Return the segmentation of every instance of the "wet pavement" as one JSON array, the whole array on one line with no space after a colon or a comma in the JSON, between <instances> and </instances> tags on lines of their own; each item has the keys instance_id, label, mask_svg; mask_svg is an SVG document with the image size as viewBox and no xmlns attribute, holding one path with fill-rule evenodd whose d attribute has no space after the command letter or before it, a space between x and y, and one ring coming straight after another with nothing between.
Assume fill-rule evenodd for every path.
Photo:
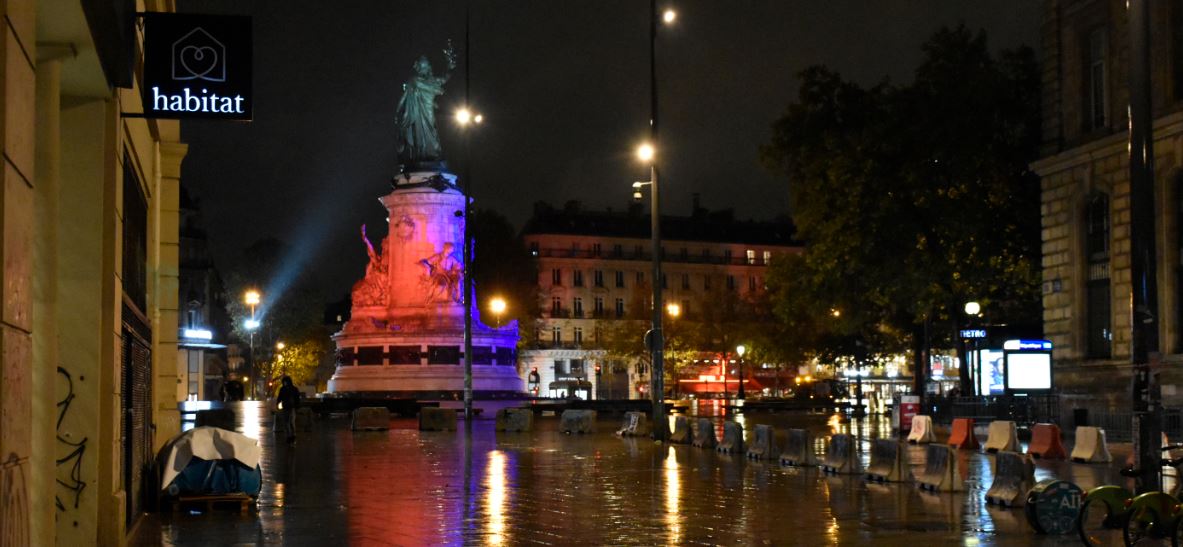
<instances>
[{"instance_id":1,"label":"wet pavement","mask_svg":"<svg viewBox=\"0 0 1183 547\"><path fill-rule=\"evenodd\" d=\"M790 468L682 445L663 446L646 439L615 437L619 418L601 419L596 435L571 436L558 433L558 418L540 418L530 433L495 433L492 419L475 420L470 432L419 432L415 420L393 418L389 432L351 432L347 418L318 419L293 447L274 442L271 417L253 402L238 409L240 432L262 441L264 484L255 514L242 515L228 511L150 514L139 526L134 545L245 545L593 545L724 544L741 545L912 545L919 541L932 545L1077 545L1074 537L1039 536L1030 529L1021 510L988 506L983 497L992 480L993 457L973 451L958 451L958 464L967 483L968 492L936 494L920 491L914 483L869 484L859 476L825 476L816 468ZM741 418L750 437L753 425L766 422L779 428L804 427L813 431L820 455L825 435L846 431L859 436L864 465L872 438L890 435L883 417L843 422L839 417L814 414L754 414ZM1036 480L1053 477L1071 480L1086 489L1102 484L1129 484L1117 474L1117 466L1037 461ZM909 447L909 459L917 473L924 463L924 447ZM1113 446L1115 460L1123 462L1130 448Z\"/></svg>"}]
</instances>

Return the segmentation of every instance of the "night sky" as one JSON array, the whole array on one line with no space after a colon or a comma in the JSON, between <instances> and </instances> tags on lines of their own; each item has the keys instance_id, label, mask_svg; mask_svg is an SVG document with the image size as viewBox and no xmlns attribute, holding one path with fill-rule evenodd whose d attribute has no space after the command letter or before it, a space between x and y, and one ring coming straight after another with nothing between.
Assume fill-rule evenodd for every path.
<instances>
[{"instance_id":1,"label":"night sky","mask_svg":"<svg viewBox=\"0 0 1183 547\"><path fill-rule=\"evenodd\" d=\"M451 37L461 61L441 101L440 131L452 171L462 173L464 158L451 113L463 100L464 0L183 0L180 11L253 15L255 119L251 123L184 121L183 140L191 145L183 169L183 183L199 200L218 266L228 270L246 245L264 237L275 236L294 246L290 269L311 268L327 298L339 298L363 274L366 257L357 230L365 222L376 239L384 233L384 211L378 202L396 171L394 110L413 61L426 52L437 73L444 69L442 48ZM921 58L920 44L942 24L986 29L994 49L1037 44L1040 2L1025 0L676 0L677 23L661 30L658 51L664 214L688 214L693 193L700 193L703 206L713 209L734 208L740 218L770 218L788 211L787 182L765 171L758 162L758 146L768 140L771 123L796 95L798 71L822 63L864 84L886 77L905 84ZM486 116L473 139L473 192L478 207L500 211L520 228L536 201L581 200L588 208L626 207L633 181L647 179L647 170L633 160L633 150L648 134L648 2L641 0L472 0L471 53L471 104Z\"/></svg>"}]
</instances>

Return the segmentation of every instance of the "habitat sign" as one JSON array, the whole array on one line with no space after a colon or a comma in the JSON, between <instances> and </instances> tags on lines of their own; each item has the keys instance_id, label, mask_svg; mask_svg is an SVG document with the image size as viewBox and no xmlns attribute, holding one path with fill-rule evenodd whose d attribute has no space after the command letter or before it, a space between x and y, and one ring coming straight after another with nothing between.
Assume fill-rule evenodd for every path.
<instances>
[{"instance_id":1,"label":"habitat sign","mask_svg":"<svg viewBox=\"0 0 1183 547\"><path fill-rule=\"evenodd\" d=\"M144 73L141 90L146 118L196 118L238 120L252 120L252 58L251 17L236 16L158 13L148 13L144 16Z\"/></svg>"}]
</instances>

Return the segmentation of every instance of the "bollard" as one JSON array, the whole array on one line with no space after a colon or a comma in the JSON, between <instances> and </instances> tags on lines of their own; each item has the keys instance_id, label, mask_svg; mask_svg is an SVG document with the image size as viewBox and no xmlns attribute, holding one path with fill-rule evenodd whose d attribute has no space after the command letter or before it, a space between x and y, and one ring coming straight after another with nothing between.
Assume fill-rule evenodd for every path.
<instances>
[{"instance_id":1,"label":"bollard","mask_svg":"<svg viewBox=\"0 0 1183 547\"><path fill-rule=\"evenodd\" d=\"M857 457L854 437L848 434L835 434L830 437L825 458L821 465L823 472L835 474L861 474L861 466Z\"/></svg>"},{"instance_id":2,"label":"bollard","mask_svg":"<svg viewBox=\"0 0 1183 547\"><path fill-rule=\"evenodd\" d=\"M911 479L911 472L910 465L903 461L903 456L906 452L906 445L892 439L876 439L872 447L871 461L866 470L866 476L867 480L882 482L904 482Z\"/></svg>"},{"instance_id":3,"label":"bollard","mask_svg":"<svg viewBox=\"0 0 1183 547\"><path fill-rule=\"evenodd\" d=\"M650 430L648 416L644 412L634 411L630 411L625 413L623 423L621 429L617 431L617 434L623 436L650 436Z\"/></svg>"},{"instance_id":4,"label":"bollard","mask_svg":"<svg viewBox=\"0 0 1183 547\"><path fill-rule=\"evenodd\" d=\"M579 410L569 409L563 411L560 417L560 432L571 434L575 433L584 434L596 433L596 411L592 410Z\"/></svg>"},{"instance_id":5,"label":"bollard","mask_svg":"<svg viewBox=\"0 0 1183 547\"><path fill-rule=\"evenodd\" d=\"M715 448L718 443L716 438L715 429L712 420L705 418L699 418L696 423L693 435L693 440L692 445L699 448Z\"/></svg>"},{"instance_id":6,"label":"bollard","mask_svg":"<svg viewBox=\"0 0 1183 547\"><path fill-rule=\"evenodd\" d=\"M390 414L387 408L383 407L361 407L353 410L351 425L351 429L355 431L368 431L385 430L389 429Z\"/></svg>"},{"instance_id":7,"label":"bollard","mask_svg":"<svg viewBox=\"0 0 1183 547\"><path fill-rule=\"evenodd\" d=\"M534 415L530 409L520 409L504 408L497 411L495 426L495 431L506 432L529 432L533 429Z\"/></svg>"},{"instance_id":8,"label":"bollard","mask_svg":"<svg viewBox=\"0 0 1183 547\"><path fill-rule=\"evenodd\" d=\"M1032 438L1028 447L1028 454L1038 459L1056 459L1063 460L1068 456L1061 441L1061 433L1059 428L1056 424L1039 423L1032 427Z\"/></svg>"},{"instance_id":9,"label":"bollard","mask_svg":"<svg viewBox=\"0 0 1183 547\"><path fill-rule=\"evenodd\" d=\"M926 461L924 470L917 479L920 488L936 492L957 492L965 490L964 480L961 476L954 456L954 452L950 446L938 444L931 444L926 447Z\"/></svg>"},{"instance_id":10,"label":"bollard","mask_svg":"<svg viewBox=\"0 0 1183 547\"><path fill-rule=\"evenodd\" d=\"M729 454L734 453L743 453L744 449L743 432L742 426L736 422L732 421L724 421L723 435L716 447L716 452Z\"/></svg>"},{"instance_id":11,"label":"bollard","mask_svg":"<svg viewBox=\"0 0 1183 547\"><path fill-rule=\"evenodd\" d=\"M419 413L419 431L455 431L457 428L457 414L456 410L436 407L421 407Z\"/></svg>"},{"instance_id":12,"label":"bollard","mask_svg":"<svg viewBox=\"0 0 1183 547\"><path fill-rule=\"evenodd\" d=\"M953 423L952 432L948 442L949 446L960 449L975 449L979 448L979 444L974 432L974 420L969 418L954 418Z\"/></svg>"},{"instance_id":13,"label":"bollard","mask_svg":"<svg viewBox=\"0 0 1183 547\"><path fill-rule=\"evenodd\" d=\"M674 422L674 429L669 438L669 443L680 444L689 444L692 440L691 430L688 419L684 416L676 416Z\"/></svg>"},{"instance_id":14,"label":"bollard","mask_svg":"<svg viewBox=\"0 0 1183 547\"><path fill-rule=\"evenodd\" d=\"M775 460L778 455L778 448L775 442L775 429L770 425L759 424L754 426L754 437L746 453L748 459L763 460Z\"/></svg>"},{"instance_id":15,"label":"bollard","mask_svg":"<svg viewBox=\"0 0 1183 547\"><path fill-rule=\"evenodd\" d=\"M932 420L930 416L922 415L917 415L912 418L911 429L906 441L913 444L926 444L936 442L936 439L933 430Z\"/></svg>"},{"instance_id":16,"label":"bollard","mask_svg":"<svg viewBox=\"0 0 1183 547\"><path fill-rule=\"evenodd\" d=\"M1001 451L997 453L994 480L985 496L988 503L992 503L1008 507L1013 507L1021 505L1025 502L1026 495L1034 484L1034 464L1030 456L1012 451Z\"/></svg>"},{"instance_id":17,"label":"bollard","mask_svg":"<svg viewBox=\"0 0 1183 547\"><path fill-rule=\"evenodd\" d=\"M1015 422L1011 421L1003 421L999 420L990 423L988 431L988 437L984 447L986 452L993 453L1004 451L1019 452L1020 446L1017 437L1017 428Z\"/></svg>"},{"instance_id":18,"label":"bollard","mask_svg":"<svg viewBox=\"0 0 1183 547\"><path fill-rule=\"evenodd\" d=\"M312 430L313 413L311 408L305 407L299 407L296 409L295 422L295 426L297 430L307 432Z\"/></svg>"},{"instance_id":19,"label":"bollard","mask_svg":"<svg viewBox=\"0 0 1183 547\"><path fill-rule=\"evenodd\" d=\"M817 465L817 460L813 450L812 439L807 430L803 429L789 429L786 439L786 446L780 457L780 464L788 466L813 466Z\"/></svg>"},{"instance_id":20,"label":"bollard","mask_svg":"<svg viewBox=\"0 0 1183 547\"><path fill-rule=\"evenodd\" d=\"M1107 463L1112 461L1112 457L1108 451L1104 429L1096 427L1084 426L1077 426L1075 442L1071 455L1072 461L1083 463Z\"/></svg>"}]
</instances>

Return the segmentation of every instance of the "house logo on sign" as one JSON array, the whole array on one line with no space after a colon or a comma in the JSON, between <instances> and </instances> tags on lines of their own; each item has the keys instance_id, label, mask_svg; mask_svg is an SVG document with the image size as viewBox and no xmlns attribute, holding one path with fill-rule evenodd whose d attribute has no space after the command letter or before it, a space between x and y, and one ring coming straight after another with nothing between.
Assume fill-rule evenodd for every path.
<instances>
[{"instance_id":1,"label":"house logo on sign","mask_svg":"<svg viewBox=\"0 0 1183 547\"><path fill-rule=\"evenodd\" d=\"M213 82L226 82L226 47L201 27L197 27L173 43L172 50L172 79L181 81L188 80L203 80Z\"/></svg>"}]
</instances>

